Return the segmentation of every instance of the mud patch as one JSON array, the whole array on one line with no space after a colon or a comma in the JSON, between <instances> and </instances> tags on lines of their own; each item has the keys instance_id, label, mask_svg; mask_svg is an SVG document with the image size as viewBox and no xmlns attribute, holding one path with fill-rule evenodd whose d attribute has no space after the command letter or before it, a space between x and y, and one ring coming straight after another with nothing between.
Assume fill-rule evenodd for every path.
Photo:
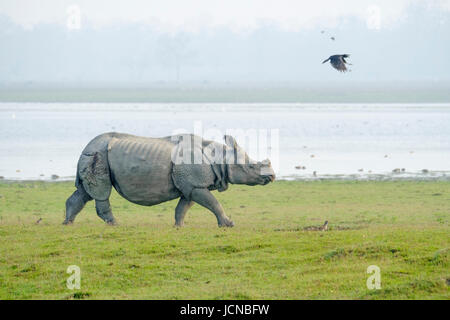
<instances>
[{"instance_id":1,"label":"mud patch","mask_svg":"<svg viewBox=\"0 0 450 320\"><path fill-rule=\"evenodd\" d=\"M357 230L367 228L367 225L360 224L358 225L328 225L328 226L327 230L322 229L323 225L313 225L304 227L288 228L278 228L272 230L275 232L293 232L306 231L308 232L313 231L340 231Z\"/></svg>"},{"instance_id":2,"label":"mud patch","mask_svg":"<svg viewBox=\"0 0 450 320\"><path fill-rule=\"evenodd\" d=\"M273 231L278 232L297 232L303 230L299 228L276 228L278 229L274 229Z\"/></svg>"},{"instance_id":3,"label":"mud patch","mask_svg":"<svg viewBox=\"0 0 450 320\"><path fill-rule=\"evenodd\" d=\"M307 226L302 229L303 231L327 231L328 229L327 227L327 230L324 229L323 226Z\"/></svg>"},{"instance_id":4,"label":"mud patch","mask_svg":"<svg viewBox=\"0 0 450 320\"><path fill-rule=\"evenodd\" d=\"M385 257L387 253L392 257L399 257L401 258L406 257L406 253L401 250L402 249L383 246L367 246L365 247L344 249L346 248L338 248L330 251L324 254L322 258L324 260L331 260L346 257L372 258L376 258L384 256Z\"/></svg>"},{"instance_id":5,"label":"mud patch","mask_svg":"<svg viewBox=\"0 0 450 320\"><path fill-rule=\"evenodd\" d=\"M211 247L206 249L207 252L219 252L229 254L242 252L256 250L264 249L265 248L270 247L270 245L264 244L255 244L246 247L240 248L231 245Z\"/></svg>"},{"instance_id":6,"label":"mud patch","mask_svg":"<svg viewBox=\"0 0 450 320\"><path fill-rule=\"evenodd\" d=\"M62 253L59 251L48 251L50 252L45 252L40 255L43 257L53 257L58 256Z\"/></svg>"},{"instance_id":7,"label":"mud patch","mask_svg":"<svg viewBox=\"0 0 450 320\"><path fill-rule=\"evenodd\" d=\"M67 300L82 300L90 297L91 295L91 293L87 292L76 292L72 294L67 296L66 297Z\"/></svg>"},{"instance_id":8,"label":"mud patch","mask_svg":"<svg viewBox=\"0 0 450 320\"><path fill-rule=\"evenodd\" d=\"M334 226L330 226L329 230L341 231L354 230L358 230L363 229L368 227L365 225L336 225Z\"/></svg>"},{"instance_id":9,"label":"mud patch","mask_svg":"<svg viewBox=\"0 0 450 320\"><path fill-rule=\"evenodd\" d=\"M343 257L347 255L348 254L345 249L339 248L334 250L333 250L326 253L323 257L326 260L331 260L337 258Z\"/></svg>"},{"instance_id":10,"label":"mud patch","mask_svg":"<svg viewBox=\"0 0 450 320\"><path fill-rule=\"evenodd\" d=\"M32 265L27 266L20 270L21 273L25 273L32 272L36 271L37 268L36 267L34 264L30 264Z\"/></svg>"},{"instance_id":11,"label":"mud patch","mask_svg":"<svg viewBox=\"0 0 450 320\"><path fill-rule=\"evenodd\" d=\"M230 245L226 245L228 246L220 246L208 248L206 251L213 252L220 252L228 254L239 252L242 250L240 250L234 246Z\"/></svg>"},{"instance_id":12,"label":"mud patch","mask_svg":"<svg viewBox=\"0 0 450 320\"><path fill-rule=\"evenodd\" d=\"M428 258L427 260L430 264L437 265L441 265L445 264L449 262L449 252L450 252L449 248L444 248L446 249L442 249L435 252L432 257Z\"/></svg>"},{"instance_id":13,"label":"mud patch","mask_svg":"<svg viewBox=\"0 0 450 320\"><path fill-rule=\"evenodd\" d=\"M446 284L442 281L437 281L421 279L419 279L406 283L405 283L393 288L383 288L380 290L372 290L364 297L376 296L381 297L385 296L406 297L410 297L411 293L416 293L416 295L418 291L424 292L428 294L441 291Z\"/></svg>"}]
</instances>

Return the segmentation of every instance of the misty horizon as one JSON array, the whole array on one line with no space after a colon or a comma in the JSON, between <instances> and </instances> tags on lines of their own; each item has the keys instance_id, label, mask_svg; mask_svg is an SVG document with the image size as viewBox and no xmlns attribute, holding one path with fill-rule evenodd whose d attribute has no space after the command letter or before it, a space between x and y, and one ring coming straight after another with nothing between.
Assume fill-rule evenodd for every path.
<instances>
[{"instance_id":1,"label":"misty horizon","mask_svg":"<svg viewBox=\"0 0 450 320\"><path fill-rule=\"evenodd\" d=\"M357 16L337 16L332 26L327 27L319 23L291 28L267 19L257 20L258 24L246 29L236 29L229 25L200 25L194 30L183 25L173 29L162 28L161 24L113 19L104 25L96 25L93 20L83 16L83 5L79 6L81 14L78 28L71 29L57 21L37 21L30 25L22 24L0 9L0 85L5 86L20 84L32 86L59 85L87 86L169 84L219 84L230 85L260 84L299 85L306 84L322 86L402 83L406 85L413 84L447 85L450 81L449 43L444 39L450 39L450 11L446 8L428 6L424 3L413 1L405 7L399 17L392 16L386 26L380 24L383 19L372 23ZM321 61L335 53L350 53L351 71L342 75ZM62 20L70 18L63 10Z\"/></svg>"}]
</instances>

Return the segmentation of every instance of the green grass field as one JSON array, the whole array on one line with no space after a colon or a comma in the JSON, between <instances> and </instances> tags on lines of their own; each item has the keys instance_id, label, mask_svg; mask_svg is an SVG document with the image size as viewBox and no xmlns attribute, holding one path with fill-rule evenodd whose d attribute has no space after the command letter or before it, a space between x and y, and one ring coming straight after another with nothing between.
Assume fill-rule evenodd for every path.
<instances>
[{"instance_id":1,"label":"green grass field","mask_svg":"<svg viewBox=\"0 0 450 320\"><path fill-rule=\"evenodd\" d=\"M93 202L89 202L72 226L63 226L65 200L74 190L73 183L66 182L50 183L37 182L17 183L0 182L0 299L280 299L450 299L450 270L449 266L450 228L450 182L346 182L340 181L294 182L280 181L264 187L233 186L225 193L215 193L236 226L231 229L218 229L214 215L196 204L189 212L183 228L173 228L175 201L152 207L141 207L128 202L113 192L112 206L119 225L114 227L105 225L96 215ZM72 291L66 287L68 265L78 265L81 269L81 289ZM378 265L381 270L381 290L369 290L366 285L368 265ZM306 231L308 226L320 226L325 220L329 221L329 231Z\"/></svg>"}]
</instances>

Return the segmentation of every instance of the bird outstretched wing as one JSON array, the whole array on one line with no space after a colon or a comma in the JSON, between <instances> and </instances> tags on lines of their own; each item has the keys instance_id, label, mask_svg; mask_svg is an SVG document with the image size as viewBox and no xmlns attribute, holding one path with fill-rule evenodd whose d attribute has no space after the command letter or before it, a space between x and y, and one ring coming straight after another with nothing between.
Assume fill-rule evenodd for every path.
<instances>
[{"instance_id":1,"label":"bird outstretched wing","mask_svg":"<svg viewBox=\"0 0 450 320\"><path fill-rule=\"evenodd\" d=\"M343 56L342 54L342 59L345 64L351 65L353 64L348 63L345 59L350 57L350 55L348 54L344 54Z\"/></svg>"}]
</instances>

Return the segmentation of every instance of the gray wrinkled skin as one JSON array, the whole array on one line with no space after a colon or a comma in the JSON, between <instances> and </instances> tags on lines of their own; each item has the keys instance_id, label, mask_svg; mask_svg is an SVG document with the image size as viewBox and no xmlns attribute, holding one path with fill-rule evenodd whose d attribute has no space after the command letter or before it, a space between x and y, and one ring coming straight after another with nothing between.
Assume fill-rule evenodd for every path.
<instances>
[{"instance_id":1,"label":"gray wrinkled skin","mask_svg":"<svg viewBox=\"0 0 450 320\"><path fill-rule=\"evenodd\" d=\"M95 200L95 205L98 216L107 223L112 225L116 223L109 201L112 187L124 198L134 203L146 206L150 206L178 198L180 199L175 209L175 226L182 226L187 211L195 202L215 213L219 227L233 227L233 223L225 214L223 208L210 191L214 190L225 191L229 184L264 185L274 180L275 176L269 160L254 163L230 135L225 137L226 145L215 142L203 140L199 137L192 135L182 135L159 138L148 138L119 133L105 133L93 139L83 151L78 162L75 185L77 189L66 201L66 218L63 224L71 224L88 201ZM173 161L173 154L201 160L193 163ZM184 148L183 139L191 139L190 148ZM235 162L216 161L221 156L225 159L231 159Z\"/></svg>"}]
</instances>

